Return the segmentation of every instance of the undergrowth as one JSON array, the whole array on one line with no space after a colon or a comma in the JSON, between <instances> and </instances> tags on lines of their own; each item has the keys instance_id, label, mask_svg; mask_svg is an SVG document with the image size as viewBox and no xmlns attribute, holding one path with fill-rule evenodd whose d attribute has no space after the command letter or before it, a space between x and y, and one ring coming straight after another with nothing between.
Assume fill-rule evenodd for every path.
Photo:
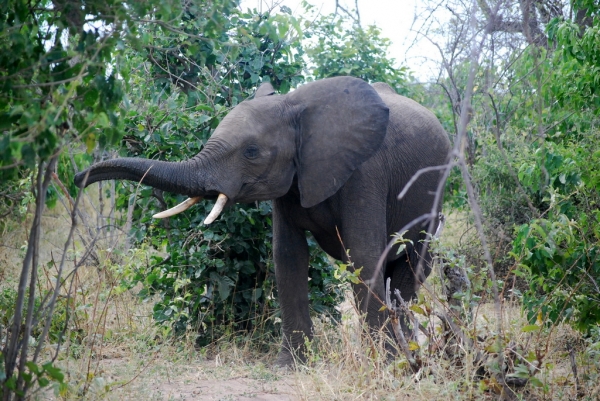
<instances>
[{"instance_id":1,"label":"undergrowth","mask_svg":"<svg viewBox=\"0 0 600 401\"><path fill-rule=\"evenodd\" d=\"M270 368L279 347L279 338L237 331L233 327L204 347L197 346L195 331L189 329L177 337L170 326L158 324L152 318L153 299L139 297L140 285L132 288L128 283L132 272L148 263L151 254L157 251L145 247L124 251L104 245L97 248L100 264L82 267L70 276L71 296L58 306L55 327L64 327L64 318L61 309L70 311L56 365L64 374L64 384L37 394L60 399L162 399L183 394L186 385L200 387L205 381L224 383L241 378L262 383L262 390L276 392L282 383L291 388L292 399L316 400L365 399L395 400L410 399L497 399L502 391L495 374L501 370L496 364L499 349L503 351L505 376L524 379L520 386L512 386L514 399L557 399L564 398L595 399L600 393L600 333L597 329L585 337L563 324L530 323L521 309L518 296L504 300L501 306L502 332L497 332L497 316L488 293L485 272L452 251L451 243L438 247L446 266L463 269L468 275L474 291L453 294L455 302L448 302L441 293L442 283L437 265L416 301L409 307L424 328L411 344L411 351L418 354L422 366L415 373L401 350L394 359L386 356L381 342L373 341L360 321L347 282L346 301L339 306L341 322L331 316L319 315L314 316L315 337L308 345L309 361L292 372ZM456 311L453 320L471 341L460 341L437 315ZM466 228L458 219L448 224L447 235L454 237L454 231ZM56 351L57 337L53 336L43 350L50 355ZM49 267L39 280L41 289L53 276ZM4 270L4 274L10 283L11 271ZM11 289L3 286L5 293L9 295ZM343 271L338 271L338 277L344 277Z\"/></svg>"}]
</instances>

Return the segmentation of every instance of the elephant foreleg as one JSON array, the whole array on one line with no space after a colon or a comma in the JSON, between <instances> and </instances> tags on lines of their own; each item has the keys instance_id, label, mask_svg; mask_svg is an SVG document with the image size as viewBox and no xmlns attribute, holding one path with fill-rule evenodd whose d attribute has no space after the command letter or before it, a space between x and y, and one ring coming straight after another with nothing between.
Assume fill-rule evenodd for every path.
<instances>
[{"instance_id":1,"label":"elephant foreleg","mask_svg":"<svg viewBox=\"0 0 600 401\"><path fill-rule=\"evenodd\" d=\"M309 251L304 231L293 224L286 208L282 205L280 200L275 200L273 207L273 246L276 282L281 310L283 343L276 363L282 367L294 364L294 356L298 357L302 362L305 358L305 339L312 339L312 324L309 313L308 284Z\"/></svg>"}]
</instances>

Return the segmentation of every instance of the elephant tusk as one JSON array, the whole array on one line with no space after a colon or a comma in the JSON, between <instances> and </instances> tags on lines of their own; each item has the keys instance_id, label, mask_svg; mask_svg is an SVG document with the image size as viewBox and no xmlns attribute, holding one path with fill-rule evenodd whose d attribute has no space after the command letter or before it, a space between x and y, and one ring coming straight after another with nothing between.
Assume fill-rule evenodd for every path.
<instances>
[{"instance_id":1,"label":"elephant tusk","mask_svg":"<svg viewBox=\"0 0 600 401\"><path fill-rule=\"evenodd\" d=\"M215 221L218 216L219 216L228 200L227 196L221 193L218 197L216 202L213 208L207 217L205 219L203 224L208 225Z\"/></svg>"},{"instance_id":2,"label":"elephant tusk","mask_svg":"<svg viewBox=\"0 0 600 401\"><path fill-rule=\"evenodd\" d=\"M189 198L174 207L164 211L156 214L151 217L155 218L164 218L176 215L188 209L192 206L204 198L201 196Z\"/></svg>"}]
</instances>

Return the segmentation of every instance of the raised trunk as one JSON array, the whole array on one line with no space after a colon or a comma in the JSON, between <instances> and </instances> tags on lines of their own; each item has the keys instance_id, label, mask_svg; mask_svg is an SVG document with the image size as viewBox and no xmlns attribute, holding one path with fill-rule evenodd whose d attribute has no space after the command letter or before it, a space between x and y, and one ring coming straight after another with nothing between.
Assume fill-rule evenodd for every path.
<instances>
[{"instance_id":1,"label":"raised trunk","mask_svg":"<svg viewBox=\"0 0 600 401\"><path fill-rule=\"evenodd\" d=\"M98 163L79 173L75 177L75 184L80 187L84 187L84 180L89 171L85 186L99 181L117 179L124 179L142 183L164 191L191 196L207 195L202 180L203 169L199 166L200 160L196 157L187 161L181 162L169 162L137 158L123 158L113 159Z\"/></svg>"}]
</instances>

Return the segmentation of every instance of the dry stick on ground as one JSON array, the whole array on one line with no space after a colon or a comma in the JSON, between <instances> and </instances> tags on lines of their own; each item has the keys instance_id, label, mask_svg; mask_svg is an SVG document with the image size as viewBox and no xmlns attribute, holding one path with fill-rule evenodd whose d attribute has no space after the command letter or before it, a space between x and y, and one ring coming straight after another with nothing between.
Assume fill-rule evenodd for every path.
<instances>
[{"instance_id":1,"label":"dry stick on ground","mask_svg":"<svg viewBox=\"0 0 600 401\"><path fill-rule=\"evenodd\" d=\"M573 345L569 343L568 347L569 349L569 353L571 368L573 372L575 380L575 387L577 399L582 397L586 394L585 393L582 388L581 385L578 374Z\"/></svg>"},{"instance_id":2,"label":"dry stick on ground","mask_svg":"<svg viewBox=\"0 0 600 401\"><path fill-rule=\"evenodd\" d=\"M128 381L113 388L110 390L114 390L122 388L128 385L138 378L141 374L145 372L148 367L150 367L157 358L160 352L156 351L152 359L136 373L136 375Z\"/></svg>"}]
</instances>

